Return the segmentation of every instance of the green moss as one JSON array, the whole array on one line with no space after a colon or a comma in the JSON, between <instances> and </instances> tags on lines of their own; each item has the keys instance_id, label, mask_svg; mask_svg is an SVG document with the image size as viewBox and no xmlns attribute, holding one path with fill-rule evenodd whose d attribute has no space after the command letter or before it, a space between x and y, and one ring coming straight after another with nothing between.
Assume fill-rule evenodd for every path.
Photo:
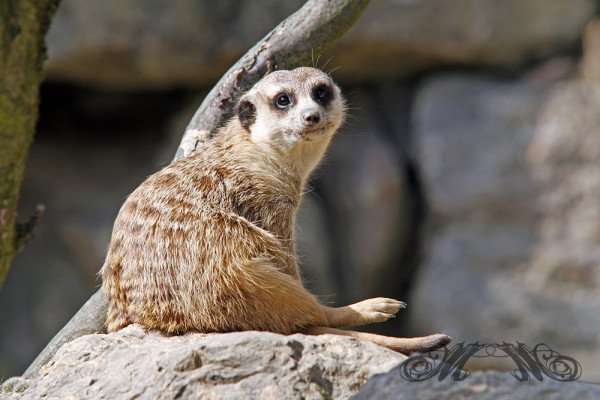
<instances>
[{"instance_id":1,"label":"green moss","mask_svg":"<svg viewBox=\"0 0 600 400\"><path fill-rule=\"evenodd\" d=\"M4 381L3 385L0 381L0 395L3 392L10 394L11 393L20 393L24 391L29 388L29 384L24 378L18 377L8 379L5 383Z\"/></svg>"},{"instance_id":2,"label":"green moss","mask_svg":"<svg viewBox=\"0 0 600 400\"><path fill-rule=\"evenodd\" d=\"M313 381L312 383L311 381L311 386L321 395L324 400L333 400L332 396L330 394L327 390L327 389L323 387L317 383Z\"/></svg>"},{"instance_id":3,"label":"green moss","mask_svg":"<svg viewBox=\"0 0 600 400\"><path fill-rule=\"evenodd\" d=\"M60 0L1 0L0 5L0 288L4 281L10 264L16 253L14 242L17 199L31 142L33 138L38 115L39 93L39 86L43 78L42 64L46 58L46 50L44 39Z\"/></svg>"}]
</instances>

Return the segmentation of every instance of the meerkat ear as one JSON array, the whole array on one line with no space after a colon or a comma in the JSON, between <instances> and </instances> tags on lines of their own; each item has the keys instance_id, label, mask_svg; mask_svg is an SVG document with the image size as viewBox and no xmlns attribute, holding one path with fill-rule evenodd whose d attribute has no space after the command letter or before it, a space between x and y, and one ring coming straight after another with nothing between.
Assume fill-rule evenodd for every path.
<instances>
[{"instance_id":1,"label":"meerkat ear","mask_svg":"<svg viewBox=\"0 0 600 400\"><path fill-rule=\"evenodd\" d=\"M253 125L256 120L256 108L254 104L249 100L245 98L243 98L237 103L235 111L238 117L243 128L249 131L250 126Z\"/></svg>"}]
</instances>

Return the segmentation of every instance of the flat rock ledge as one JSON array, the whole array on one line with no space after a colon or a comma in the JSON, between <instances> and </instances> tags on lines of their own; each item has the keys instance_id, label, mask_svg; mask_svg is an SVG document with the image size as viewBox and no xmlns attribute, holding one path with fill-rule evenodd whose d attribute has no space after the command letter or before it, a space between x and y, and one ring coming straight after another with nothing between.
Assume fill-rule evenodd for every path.
<instances>
[{"instance_id":1,"label":"flat rock ledge","mask_svg":"<svg viewBox=\"0 0 600 400\"><path fill-rule=\"evenodd\" d=\"M19 377L7 380L0 388L0 398L15 399L211 399L346 399L356 393L373 375L385 373L406 359L405 356L373 344L335 335L310 336L298 334L288 336L267 332L239 332L223 334L190 334L168 337L155 332L145 332L141 327L133 325L116 333L87 335L64 345L36 377L27 380Z\"/></svg>"}]
</instances>

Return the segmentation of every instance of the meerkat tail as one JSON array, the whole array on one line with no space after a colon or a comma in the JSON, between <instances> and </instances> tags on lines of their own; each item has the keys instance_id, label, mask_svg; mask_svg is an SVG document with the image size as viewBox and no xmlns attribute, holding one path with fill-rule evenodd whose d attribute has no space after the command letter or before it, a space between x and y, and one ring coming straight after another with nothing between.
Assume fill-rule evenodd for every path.
<instances>
[{"instance_id":1,"label":"meerkat tail","mask_svg":"<svg viewBox=\"0 0 600 400\"><path fill-rule=\"evenodd\" d=\"M370 342L390 349L401 353L409 355L414 352L418 352L423 353L435 350L445 346L453 340L448 335L442 334L435 334L423 337L403 338L390 337L376 334L341 329L326 327L309 327L300 332L304 334L313 335L332 334L353 337L360 340Z\"/></svg>"}]
</instances>

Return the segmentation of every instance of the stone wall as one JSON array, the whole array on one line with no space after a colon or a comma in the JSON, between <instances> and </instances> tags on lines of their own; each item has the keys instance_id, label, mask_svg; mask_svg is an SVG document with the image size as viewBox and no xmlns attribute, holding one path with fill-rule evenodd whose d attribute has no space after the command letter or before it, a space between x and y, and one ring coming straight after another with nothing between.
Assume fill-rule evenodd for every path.
<instances>
[{"instance_id":1,"label":"stone wall","mask_svg":"<svg viewBox=\"0 0 600 400\"><path fill-rule=\"evenodd\" d=\"M600 295L600 150L599 27L593 20L598 4L590 0L374 0L355 27L315 64L331 71L348 97L352 113L311 184L299 220L299 248L308 286L330 303L341 304L380 294L408 301L409 308L399 318L378 328L395 335L444 331L460 341L545 343L582 363L584 380L600 381L594 367L600 354ZM0 377L19 374L100 283L95 276L101 265L113 220L123 199L148 175L171 160L179 137L205 92L247 48L303 2L299 1L188 1L63 1L49 36L48 84L43 88L40 129L30 157L21 202L22 219L39 201L49 208L35 240L18 256L0 297Z\"/></svg>"}]
</instances>

